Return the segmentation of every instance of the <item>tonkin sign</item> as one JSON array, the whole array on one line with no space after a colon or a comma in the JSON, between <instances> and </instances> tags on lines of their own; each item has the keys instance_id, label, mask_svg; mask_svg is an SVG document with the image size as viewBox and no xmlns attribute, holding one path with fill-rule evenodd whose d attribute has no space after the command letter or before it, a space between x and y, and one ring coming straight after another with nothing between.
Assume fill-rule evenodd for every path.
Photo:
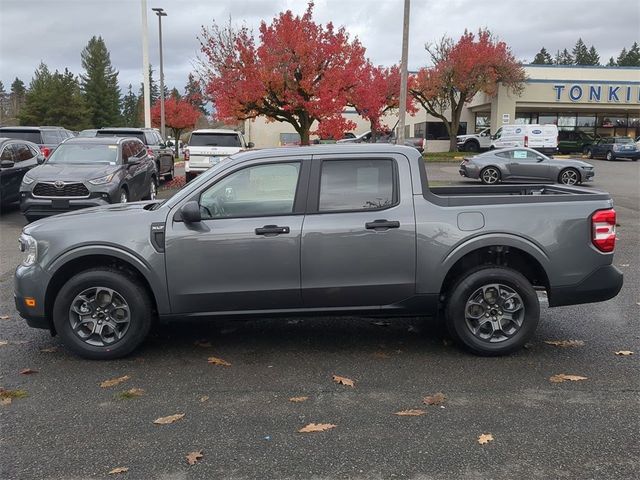
<instances>
[{"instance_id":1,"label":"tonkin sign","mask_svg":"<svg viewBox=\"0 0 640 480\"><path fill-rule=\"evenodd\" d=\"M573 102L606 103L640 103L640 85L628 85L622 84L618 85L598 84L554 84L555 96L556 101L563 101L567 98Z\"/></svg>"}]
</instances>

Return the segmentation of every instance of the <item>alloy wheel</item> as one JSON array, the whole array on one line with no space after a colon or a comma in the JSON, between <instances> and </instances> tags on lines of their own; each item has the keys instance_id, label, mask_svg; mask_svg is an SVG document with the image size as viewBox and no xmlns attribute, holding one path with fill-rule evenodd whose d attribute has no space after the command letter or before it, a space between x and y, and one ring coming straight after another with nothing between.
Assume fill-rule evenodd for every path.
<instances>
[{"instance_id":1,"label":"alloy wheel","mask_svg":"<svg viewBox=\"0 0 640 480\"><path fill-rule=\"evenodd\" d=\"M76 336L89 345L102 347L112 345L123 338L128 331L131 321L131 313L128 303L121 294L110 288L99 286L86 289L74 297L69 310L69 322L72 330Z\"/></svg>"},{"instance_id":2,"label":"alloy wheel","mask_svg":"<svg viewBox=\"0 0 640 480\"><path fill-rule=\"evenodd\" d=\"M500 175L498 171L494 168L486 168L482 173L482 180L487 184L493 184L497 183L500 177Z\"/></svg>"},{"instance_id":3,"label":"alloy wheel","mask_svg":"<svg viewBox=\"0 0 640 480\"><path fill-rule=\"evenodd\" d=\"M149 198L150 200L154 200L156 199L157 191L156 180L152 178L150 185L149 194Z\"/></svg>"},{"instance_id":4,"label":"alloy wheel","mask_svg":"<svg viewBox=\"0 0 640 480\"><path fill-rule=\"evenodd\" d=\"M565 170L561 175L560 179L561 183L565 184L566 185L574 185L578 183L578 175L576 171L572 170Z\"/></svg>"},{"instance_id":5,"label":"alloy wheel","mask_svg":"<svg viewBox=\"0 0 640 480\"><path fill-rule=\"evenodd\" d=\"M510 287L498 283L484 285L472 293L466 302L465 311L465 321L468 328L475 337L483 341L491 343L498 343L510 339L519 331L523 324L525 316L525 310L523 301L519 294Z\"/></svg>"},{"instance_id":6,"label":"alloy wheel","mask_svg":"<svg viewBox=\"0 0 640 480\"><path fill-rule=\"evenodd\" d=\"M124 190L122 190L120 194L120 203L127 203L128 201L128 196L126 191Z\"/></svg>"}]
</instances>

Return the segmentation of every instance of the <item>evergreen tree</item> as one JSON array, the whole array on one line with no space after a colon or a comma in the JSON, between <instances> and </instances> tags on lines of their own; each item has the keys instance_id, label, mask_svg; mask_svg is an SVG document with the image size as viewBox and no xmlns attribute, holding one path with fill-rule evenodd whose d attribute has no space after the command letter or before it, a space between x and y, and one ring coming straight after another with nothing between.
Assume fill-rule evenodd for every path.
<instances>
[{"instance_id":1,"label":"evergreen tree","mask_svg":"<svg viewBox=\"0 0 640 480\"><path fill-rule=\"evenodd\" d=\"M153 69L151 63L149 66L150 96L150 103L152 107L160 96L159 86L156 82L153 77ZM140 85L139 97L143 99L144 89L144 82Z\"/></svg>"},{"instance_id":2,"label":"evergreen tree","mask_svg":"<svg viewBox=\"0 0 640 480\"><path fill-rule=\"evenodd\" d=\"M170 97L176 100L180 100L182 97L177 88L173 87L170 93ZM169 98L168 96L167 98Z\"/></svg>"},{"instance_id":3,"label":"evergreen tree","mask_svg":"<svg viewBox=\"0 0 640 480\"><path fill-rule=\"evenodd\" d=\"M574 47L572 53L573 60L576 65L589 65L589 52L586 46L581 38L579 38Z\"/></svg>"},{"instance_id":4,"label":"evergreen tree","mask_svg":"<svg viewBox=\"0 0 640 480\"><path fill-rule=\"evenodd\" d=\"M555 63L559 65L572 65L574 64L574 60L571 54L571 52L570 54L566 48L561 52L557 52L555 60Z\"/></svg>"},{"instance_id":5,"label":"evergreen tree","mask_svg":"<svg viewBox=\"0 0 640 480\"><path fill-rule=\"evenodd\" d=\"M35 73L26 96L25 104L20 113L19 117L21 125L58 125L74 130L80 130L90 125L90 116L77 79L67 68L63 73L56 71L52 74L45 64L41 63Z\"/></svg>"},{"instance_id":6,"label":"evergreen tree","mask_svg":"<svg viewBox=\"0 0 640 480\"><path fill-rule=\"evenodd\" d=\"M553 64L553 60L551 56L543 46L540 51L536 55L533 61L532 60L532 64L549 65Z\"/></svg>"},{"instance_id":7,"label":"evergreen tree","mask_svg":"<svg viewBox=\"0 0 640 480\"><path fill-rule=\"evenodd\" d=\"M610 57L609 62L608 60L607 66L617 66L617 64L614 58L612 57Z\"/></svg>"},{"instance_id":8,"label":"evergreen tree","mask_svg":"<svg viewBox=\"0 0 640 480\"><path fill-rule=\"evenodd\" d=\"M596 50L594 46L592 45L589 50L588 52L587 61L588 61L587 65L592 65L596 66L600 65L600 57Z\"/></svg>"},{"instance_id":9,"label":"evergreen tree","mask_svg":"<svg viewBox=\"0 0 640 480\"><path fill-rule=\"evenodd\" d=\"M188 77L188 82L185 88L185 97L188 102L198 109L201 113L206 114L207 112L205 108L205 99L202 90L202 86L200 82L191 72Z\"/></svg>"},{"instance_id":10,"label":"evergreen tree","mask_svg":"<svg viewBox=\"0 0 640 480\"><path fill-rule=\"evenodd\" d=\"M2 81L0 81L0 125L4 124L9 114L9 96L5 89Z\"/></svg>"},{"instance_id":11,"label":"evergreen tree","mask_svg":"<svg viewBox=\"0 0 640 480\"><path fill-rule=\"evenodd\" d=\"M138 117L138 98L133 91L131 83L129 84L127 94L123 96L122 105L122 122L124 126L131 127L139 126Z\"/></svg>"},{"instance_id":12,"label":"evergreen tree","mask_svg":"<svg viewBox=\"0 0 640 480\"><path fill-rule=\"evenodd\" d=\"M86 73L80 76L82 90L84 94L86 103L90 113L91 124L96 128L117 125L120 117L120 91L117 80L118 72L112 66L109 52L102 37L93 36L81 53L81 62Z\"/></svg>"},{"instance_id":13,"label":"evergreen tree","mask_svg":"<svg viewBox=\"0 0 640 480\"><path fill-rule=\"evenodd\" d=\"M640 47L637 42L634 42L628 52L624 48L619 57L617 62L619 66L640 66ZM623 52L625 53L623 56Z\"/></svg>"}]
</instances>

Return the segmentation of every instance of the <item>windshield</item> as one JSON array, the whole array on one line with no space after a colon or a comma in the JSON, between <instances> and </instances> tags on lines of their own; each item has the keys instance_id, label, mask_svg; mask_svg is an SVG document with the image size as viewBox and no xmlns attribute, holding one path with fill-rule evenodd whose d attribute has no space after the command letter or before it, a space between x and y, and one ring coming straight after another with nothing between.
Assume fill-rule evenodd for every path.
<instances>
[{"instance_id":1,"label":"windshield","mask_svg":"<svg viewBox=\"0 0 640 480\"><path fill-rule=\"evenodd\" d=\"M241 147L240 139L238 134L214 133L193 133L189 142L189 146L209 146L232 147Z\"/></svg>"},{"instance_id":2,"label":"windshield","mask_svg":"<svg viewBox=\"0 0 640 480\"><path fill-rule=\"evenodd\" d=\"M0 137L4 137L9 138L29 141L37 144L41 143L40 131L18 130L2 129L0 132Z\"/></svg>"},{"instance_id":3,"label":"windshield","mask_svg":"<svg viewBox=\"0 0 640 480\"><path fill-rule=\"evenodd\" d=\"M118 149L117 145L97 144L61 144L50 156L46 163L49 164L100 164L117 165Z\"/></svg>"},{"instance_id":4,"label":"windshield","mask_svg":"<svg viewBox=\"0 0 640 480\"><path fill-rule=\"evenodd\" d=\"M121 137L132 138L136 138L140 140L145 143L144 133L139 131L104 131L98 130L95 136L100 137L116 137L123 138Z\"/></svg>"},{"instance_id":5,"label":"windshield","mask_svg":"<svg viewBox=\"0 0 640 480\"><path fill-rule=\"evenodd\" d=\"M622 144L628 144L633 143L633 140L629 137L624 137L622 138L615 138L614 141L615 143Z\"/></svg>"}]
</instances>

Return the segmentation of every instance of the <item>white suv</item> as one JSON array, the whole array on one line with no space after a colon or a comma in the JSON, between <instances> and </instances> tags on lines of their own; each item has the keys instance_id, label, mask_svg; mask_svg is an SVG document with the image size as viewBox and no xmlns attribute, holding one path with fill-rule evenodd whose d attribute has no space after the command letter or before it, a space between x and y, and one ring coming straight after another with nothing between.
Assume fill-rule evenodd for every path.
<instances>
[{"instance_id":1,"label":"white suv","mask_svg":"<svg viewBox=\"0 0 640 480\"><path fill-rule=\"evenodd\" d=\"M200 173L215 165L225 158L240 151L254 146L252 142L247 143L241 133L233 130L221 129L200 129L192 132L187 146L184 151L185 165L185 179L187 183Z\"/></svg>"}]
</instances>

